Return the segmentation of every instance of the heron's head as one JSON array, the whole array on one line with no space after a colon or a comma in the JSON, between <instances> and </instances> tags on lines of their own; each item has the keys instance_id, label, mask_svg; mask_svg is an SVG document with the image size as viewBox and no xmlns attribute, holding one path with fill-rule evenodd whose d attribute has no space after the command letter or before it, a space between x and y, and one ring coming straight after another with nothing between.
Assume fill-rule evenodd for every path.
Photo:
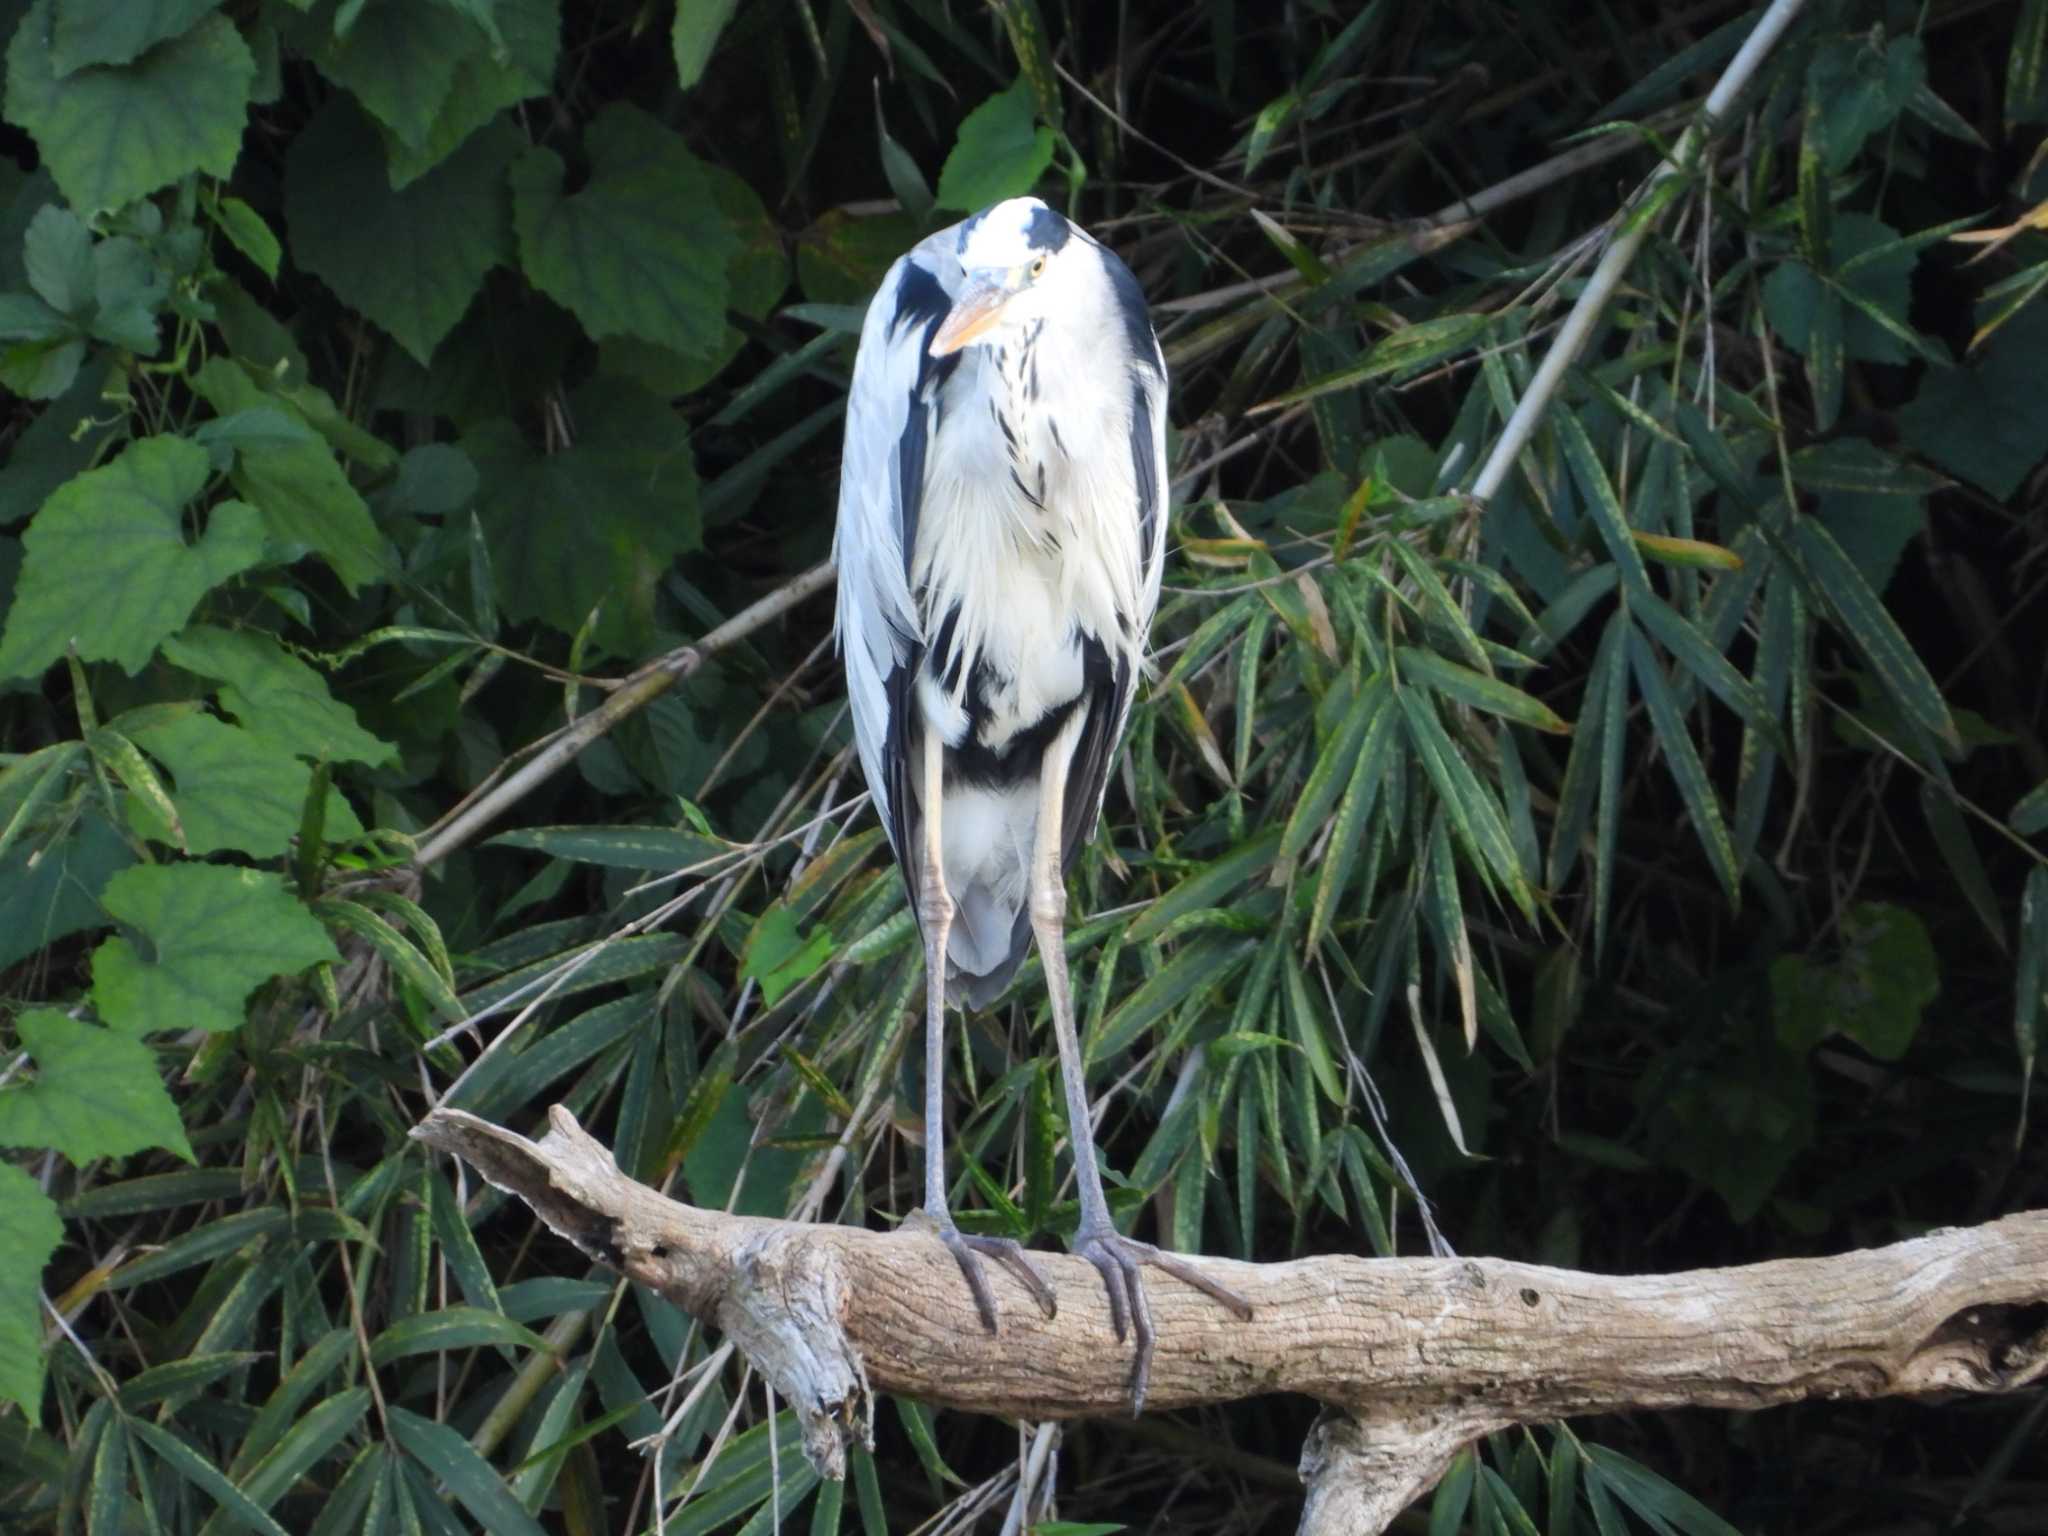
<instances>
[{"instance_id":1,"label":"heron's head","mask_svg":"<svg viewBox=\"0 0 2048 1536\"><path fill-rule=\"evenodd\" d=\"M1080 242L1072 242L1068 219L1036 198L1024 197L998 203L961 226L958 257L967 277L964 288L928 346L932 356L943 356L978 342L995 341L1045 317L1054 307Z\"/></svg>"}]
</instances>

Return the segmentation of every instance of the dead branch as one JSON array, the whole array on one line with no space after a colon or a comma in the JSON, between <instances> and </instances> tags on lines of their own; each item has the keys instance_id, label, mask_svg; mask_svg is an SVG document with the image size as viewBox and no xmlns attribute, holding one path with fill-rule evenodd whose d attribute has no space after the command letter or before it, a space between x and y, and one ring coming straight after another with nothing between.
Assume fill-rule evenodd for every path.
<instances>
[{"instance_id":1,"label":"dead branch","mask_svg":"<svg viewBox=\"0 0 2048 1536\"><path fill-rule=\"evenodd\" d=\"M1304 1450L1305 1532L1375 1532L1435 1481L1461 1445L1492 1429L1595 1412L1688 1406L1754 1409L1810 1398L2010 1392L2048 1379L2048 1210L1844 1255L1657 1276L1605 1276L1495 1260L1368 1259L1342 1254L1267 1265L1204 1261L1256 1308L1246 1325L1182 1286L1151 1287L1159 1338L1149 1401L1154 1408L1184 1407L1271 1392L1303 1392L1332 1408ZM1096 1273L1080 1259L1040 1256L1060 1296L1058 1317L1046 1320L1001 1267L991 1271L1003 1317L999 1335L983 1332L946 1249L924 1236L741 1217L687 1207L623 1175L610 1153L558 1105L538 1143L457 1110L435 1110L413 1134L466 1160L582 1250L725 1331L801 1417L812 1463L838 1477L848 1444L867 1442L871 1387L969 1411L1036 1419L1126 1412L1130 1351L1112 1346L1107 1306Z\"/></svg>"}]
</instances>

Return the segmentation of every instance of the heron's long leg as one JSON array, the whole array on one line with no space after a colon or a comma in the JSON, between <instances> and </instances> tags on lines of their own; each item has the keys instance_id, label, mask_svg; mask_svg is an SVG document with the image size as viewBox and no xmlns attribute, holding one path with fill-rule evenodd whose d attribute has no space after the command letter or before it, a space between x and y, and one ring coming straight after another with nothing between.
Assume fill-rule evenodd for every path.
<instances>
[{"instance_id":1,"label":"heron's long leg","mask_svg":"<svg viewBox=\"0 0 2048 1536\"><path fill-rule=\"evenodd\" d=\"M1056 1314L1056 1296L1014 1239L961 1235L951 1217L947 1198L943 1125L944 1081L944 1027L947 944L955 907L945 883L942 838L943 744L936 730L923 732L920 874L917 897L925 947L926 979L925 1144L925 1215L960 1266L985 1327L992 1333L998 1329L995 1302L977 1256L983 1253L998 1260L1019 1277L1048 1318Z\"/></svg>"},{"instance_id":2,"label":"heron's long leg","mask_svg":"<svg viewBox=\"0 0 2048 1536\"><path fill-rule=\"evenodd\" d=\"M1037 826L1030 880L1030 914L1046 977L1070 1126L1070 1140L1081 1210L1072 1250L1090 1261L1102 1275L1118 1340L1125 1338L1127 1315L1135 1340L1132 1386L1134 1414L1143 1409L1155 1339L1146 1296L1138 1271L1141 1264L1152 1264L1215 1299L1245 1321L1253 1310L1244 1299L1176 1256L1119 1234L1111 1221L1097 1160L1063 941L1066 901L1062 854L1065 797L1073 754L1086 718L1086 701L1078 703L1046 749L1041 770Z\"/></svg>"}]
</instances>

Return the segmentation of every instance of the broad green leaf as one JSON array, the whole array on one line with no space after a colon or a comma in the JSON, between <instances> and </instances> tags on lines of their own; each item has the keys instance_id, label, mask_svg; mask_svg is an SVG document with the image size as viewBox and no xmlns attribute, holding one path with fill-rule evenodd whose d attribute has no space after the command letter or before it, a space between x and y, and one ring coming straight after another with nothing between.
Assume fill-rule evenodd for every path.
<instances>
[{"instance_id":1,"label":"broad green leaf","mask_svg":"<svg viewBox=\"0 0 2048 1536\"><path fill-rule=\"evenodd\" d=\"M151 1147L163 1147L193 1162L176 1105L165 1088L154 1052L135 1038L45 1008L25 1011L14 1024L25 1049L36 1064L31 1081L0 1089L0 1146L54 1148L80 1167L99 1157L119 1157Z\"/></svg>"},{"instance_id":2,"label":"broad green leaf","mask_svg":"<svg viewBox=\"0 0 2048 1536\"><path fill-rule=\"evenodd\" d=\"M453 1306L407 1318L391 1325L370 1342L371 1364L381 1367L406 1356L485 1346L508 1346L545 1352L546 1340L500 1313L469 1306Z\"/></svg>"},{"instance_id":3,"label":"broad green leaf","mask_svg":"<svg viewBox=\"0 0 2048 1536\"><path fill-rule=\"evenodd\" d=\"M1897 707L1912 720L1952 747L1961 744L1942 692L1897 623L1829 532L1812 518L1800 518L1793 533L1811 575L1816 596L1825 602Z\"/></svg>"},{"instance_id":4,"label":"broad green leaf","mask_svg":"<svg viewBox=\"0 0 2048 1536\"><path fill-rule=\"evenodd\" d=\"M834 946L831 932L822 926L813 929L807 939L801 935L790 909L778 903L769 907L750 932L741 955L740 978L759 982L765 1003L772 1008L786 992L818 972L832 957Z\"/></svg>"},{"instance_id":5,"label":"broad green leaf","mask_svg":"<svg viewBox=\"0 0 2048 1536\"><path fill-rule=\"evenodd\" d=\"M361 729L353 710L335 699L318 671L285 650L275 638L256 630L230 630L201 625L170 638L162 647L165 658L180 668L217 682L220 705L247 731L269 743L308 758L382 765L396 761L397 748Z\"/></svg>"},{"instance_id":6,"label":"broad green leaf","mask_svg":"<svg viewBox=\"0 0 2048 1536\"><path fill-rule=\"evenodd\" d=\"M26 558L0 643L0 676L34 676L72 647L83 660L114 660L131 674L140 672L164 638L183 626L206 591L258 562L264 552L257 512L238 501L218 504L208 513L206 532L193 544L185 538L186 509L205 486L211 464L204 449L177 437L152 437L135 442L107 466L79 475L51 495L23 538Z\"/></svg>"},{"instance_id":7,"label":"broad green leaf","mask_svg":"<svg viewBox=\"0 0 2048 1536\"><path fill-rule=\"evenodd\" d=\"M61 0L55 10L49 46L52 66L60 77L89 65L128 65L154 46L186 33L195 23L218 9L222 0Z\"/></svg>"},{"instance_id":8,"label":"broad green leaf","mask_svg":"<svg viewBox=\"0 0 2048 1536\"><path fill-rule=\"evenodd\" d=\"M1632 629L1628 637L1630 661L1662 755L1685 803L1691 823L1731 903L1740 902L1741 869L1720 805L1676 698L1651 647L1639 632Z\"/></svg>"},{"instance_id":9,"label":"broad green leaf","mask_svg":"<svg viewBox=\"0 0 2048 1536\"><path fill-rule=\"evenodd\" d=\"M74 210L87 217L121 207L195 171L225 179L233 173L244 128L256 63L234 25L214 14L123 67L87 67L63 74L51 52L53 0L36 0L15 30L7 61L6 117L34 137L43 161Z\"/></svg>"},{"instance_id":10,"label":"broad green leaf","mask_svg":"<svg viewBox=\"0 0 2048 1536\"><path fill-rule=\"evenodd\" d=\"M684 0L677 7L672 26L671 40L679 87L687 92L701 79L719 37L737 9L738 0Z\"/></svg>"},{"instance_id":11,"label":"broad green leaf","mask_svg":"<svg viewBox=\"0 0 2048 1536\"><path fill-rule=\"evenodd\" d=\"M298 831L312 776L308 765L280 746L202 712L192 712L133 733L134 741L168 770L174 781L172 794L187 851L197 856L230 849L265 859L282 854ZM363 829L338 791L328 790L327 834L337 842L360 835ZM140 797L130 802L129 823L144 836L168 842L168 831L155 807Z\"/></svg>"},{"instance_id":12,"label":"broad green leaf","mask_svg":"<svg viewBox=\"0 0 2048 1536\"><path fill-rule=\"evenodd\" d=\"M512 166L513 213L523 269L538 288L574 313L591 336L633 335L687 353L712 353L723 339L728 291L726 265L737 241L713 194L704 168L678 136L629 103L612 103L597 114L583 135L589 175L576 192L565 192L566 167L560 156L545 148L532 149Z\"/></svg>"},{"instance_id":13,"label":"broad green leaf","mask_svg":"<svg viewBox=\"0 0 2048 1536\"><path fill-rule=\"evenodd\" d=\"M503 611L512 620L541 619L569 636L580 632L594 609L605 606L596 634L615 650L635 650L653 637L655 588L676 555L697 546L700 537L697 476L687 427L670 407L625 381L599 378L568 397L568 415L579 427L574 444L552 454L535 453L511 422L486 422L463 440L484 481L478 513L490 543ZM561 517L563 506L580 509L572 520Z\"/></svg>"},{"instance_id":14,"label":"broad green leaf","mask_svg":"<svg viewBox=\"0 0 2048 1536\"><path fill-rule=\"evenodd\" d=\"M325 6L292 24L285 35L331 80L353 93L365 110L404 144L416 150L425 145L454 87L457 70L466 59L491 56L490 42L482 30L449 6L410 0L346 0L352 15L346 28L336 26L334 11Z\"/></svg>"},{"instance_id":15,"label":"broad green leaf","mask_svg":"<svg viewBox=\"0 0 2048 1536\"><path fill-rule=\"evenodd\" d=\"M529 849L557 858L617 868L669 872L690 868L734 852L733 846L676 827L620 825L607 827L534 827L505 832L489 840L491 845Z\"/></svg>"},{"instance_id":16,"label":"broad green leaf","mask_svg":"<svg viewBox=\"0 0 2048 1536\"><path fill-rule=\"evenodd\" d=\"M1056 145L1053 130L1037 124L1037 108L1029 80L1022 75L1006 90L987 98L962 121L955 144L942 167L936 194L937 207L971 213L1030 191L1051 163Z\"/></svg>"},{"instance_id":17,"label":"broad green leaf","mask_svg":"<svg viewBox=\"0 0 2048 1536\"><path fill-rule=\"evenodd\" d=\"M234 478L237 489L257 510L272 539L294 550L319 553L353 592L385 575L385 544L362 500L328 446L318 442L264 440L238 442ZM192 377L193 388L222 416L265 407L289 406L284 396L267 393L243 368L225 358L213 358Z\"/></svg>"},{"instance_id":18,"label":"broad green leaf","mask_svg":"<svg viewBox=\"0 0 2048 1536\"><path fill-rule=\"evenodd\" d=\"M1995 500L2008 501L2048 448L2048 390L2040 389L2038 362L2048 344L2048 306L2035 304L2005 323L1972 363L1955 369L1930 370L1922 376L1917 396L1896 415L1905 443L1944 469L1984 490Z\"/></svg>"},{"instance_id":19,"label":"broad green leaf","mask_svg":"<svg viewBox=\"0 0 2048 1536\"><path fill-rule=\"evenodd\" d=\"M93 998L103 1018L115 1027L135 1034L163 1030L227 1030L240 1026L247 993L274 976L294 974L315 963L340 959L322 927L274 874L223 866L183 864L129 868L109 881L102 901L111 915L146 939L152 956L147 960L125 936L107 939L93 955Z\"/></svg>"},{"instance_id":20,"label":"broad green leaf","mask_svg":"<svg viewBox=\"0 0 2048 1536\"><path fill-rule=\"evenodd\" d=\"M410 142L384 128L388 177L393 188L401 188L433 168L507 107L549 92L555 76L562 29L561 0L495 0L491 13L504 40L504 50L469 51L460 57L438 112L416 141Z\"/></svg>"},{"instance_id":21,"label":"broad green leaf","mask_svg":"<svg viewBox=\"0 0 2048 1536\"><path fill-rule=\"evenodd\" d=\"M495 1536L546 1536L543 1530L517 1501L494 1467L479 1454L461 1432L394 1405L387 1411L392 1438L424 1471L447 1488L479 1524Z\"/></svg>"},{"instance_id":22,"label":"broad green leaf","mask_svg":"<svg viewBox=\"0 0 2048 1536\"><path fill-rule=\"evenodd\" d=\"M42 1272L63 1237L63 1227L55 1206L33 1178L9 1162L0 1162L0 1398L15 1403L31 1425L39 1420L43 1391L43 1315L41 1301Z\"/></svg>"},{"instance_id":23,"label":"broad green leaf","mask_svg":"<svg viewBox=\"0 0 2048 1536\"><path fill-rule=\"evenodd\" d=\"M1428 687L1470 706L1553 734L1570 735L1571 725L1542 702L1518 688L1424 649L1405 646L1397 648L1400 671L1406 681Z\"/></svg>"},{"instance_id":24,"label":"broad green leaf","mask_svg":"<svg viewBox=\"0 0 2048 1536\"><path fill-rule=\"evenodd\" d=\"M1899 1060L1917 1035L1925 1009L1940 992L1938 961L1924 924L1908 909L1887 903L1858 903L1845 910L1838 926L1840 955L1825 964L1798 954L1781 955L1770 967L1770 984L1777 1038L1788 1048L1803 1053L1837 1030L1853 1039L1880 1060Z\"/></svg>"},{"instance_id":25,"label":"broad green leaf","mask_svg":"<svg viewBox=\"0 0 2048 1536\"><path fill-rule=\"evenodd\" d=\"M520 136L505 122L471 136L448 158L400 190L392 190L372 128L347 100L336 98L295 136L285 161L285 203L294 260L323 280L341 299L390 333L423 367L474 300L489 269L512 256L510 222L502 188L504 171L521 149Z\"/></svg>"},{"instance_id":26,"label":"broad green leaf","mask_svg":"<svg viewBox=\"0 0 2048 1536\"><path fill-rule=\"evenodd\" d=\"M1830 223L1830 270L1820 271L1802 261L1785 261L1772 270L1763 287L1764 313L1773 331L1801 356L1811 356L1818 340L1834 345L1835 337L1822 335L1819 323L1828 292L1840 316L1839 345L1846 359L1900 364L1926 345L1907 325L1912 273L1919 254L1890 227L1865 214L1836 212Z\"/></svg>"}]
</instances>

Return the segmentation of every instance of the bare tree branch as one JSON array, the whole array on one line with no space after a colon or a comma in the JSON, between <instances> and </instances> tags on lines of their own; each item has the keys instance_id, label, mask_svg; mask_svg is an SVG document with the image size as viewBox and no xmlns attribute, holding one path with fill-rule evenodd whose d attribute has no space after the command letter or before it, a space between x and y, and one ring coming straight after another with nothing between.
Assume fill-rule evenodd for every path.
<instances>
[{"instance_id":1,"label":"bare tree branch","mask_svg":"<svg viewBox=\"0 0 2048 1536\"><path fill-rule=\"evenodd\" d=\"M522 767L443 818L420 839L415 863L423 869L453 852L614 727L693 674L705 660L778 619L807 598L831 585L837 572L829 560L806 571L739 612L695 642L669 652L640 667L604 698L604 702L556 733Z\"/></svg>"},{"instance_id":2,"label":"bare tree branch","mask_svg":"<svg viewBox=\"0 0 2048 1536\"><path fill-rule=\"evenodd\" d=\"M1754 1409L1808 1398L2010 1392L2048 1379L2048 1210L1851 1254L1658 1276L1612 1277L1492 1260L1371 1260L1342 1254L1271 1265L1202 1261L1255 1307L1247 1325L1183 1286L1151 1288L1160 1341L1148 1401L1161 1409L1274 1392L1303 1392L1333 1409L1303 1452L1306 1533L1376 1531L1435 1481L1460 1446L1490 1429L1593 1412L1686 1406ZM558 1105L537 1144L459 1110L435 1110L413 1134L465 1159L585 1252L727 1331L802 1418L807 1453L824 1473L840 1475L847 1445L866 1442L872 1388L971 1411L1034 1419L1127 1412L1130 1350L1113 1346L1103 1289L1085 1261L1039 1255L1060 1299L1058 1317L1045 1320L1011 1278L995 1270L1002 1331L985 1334L945 1247L915 1232L886 1233L701 1212L621 1174L608 1151Z\"/></svg>"}]
</instances>

